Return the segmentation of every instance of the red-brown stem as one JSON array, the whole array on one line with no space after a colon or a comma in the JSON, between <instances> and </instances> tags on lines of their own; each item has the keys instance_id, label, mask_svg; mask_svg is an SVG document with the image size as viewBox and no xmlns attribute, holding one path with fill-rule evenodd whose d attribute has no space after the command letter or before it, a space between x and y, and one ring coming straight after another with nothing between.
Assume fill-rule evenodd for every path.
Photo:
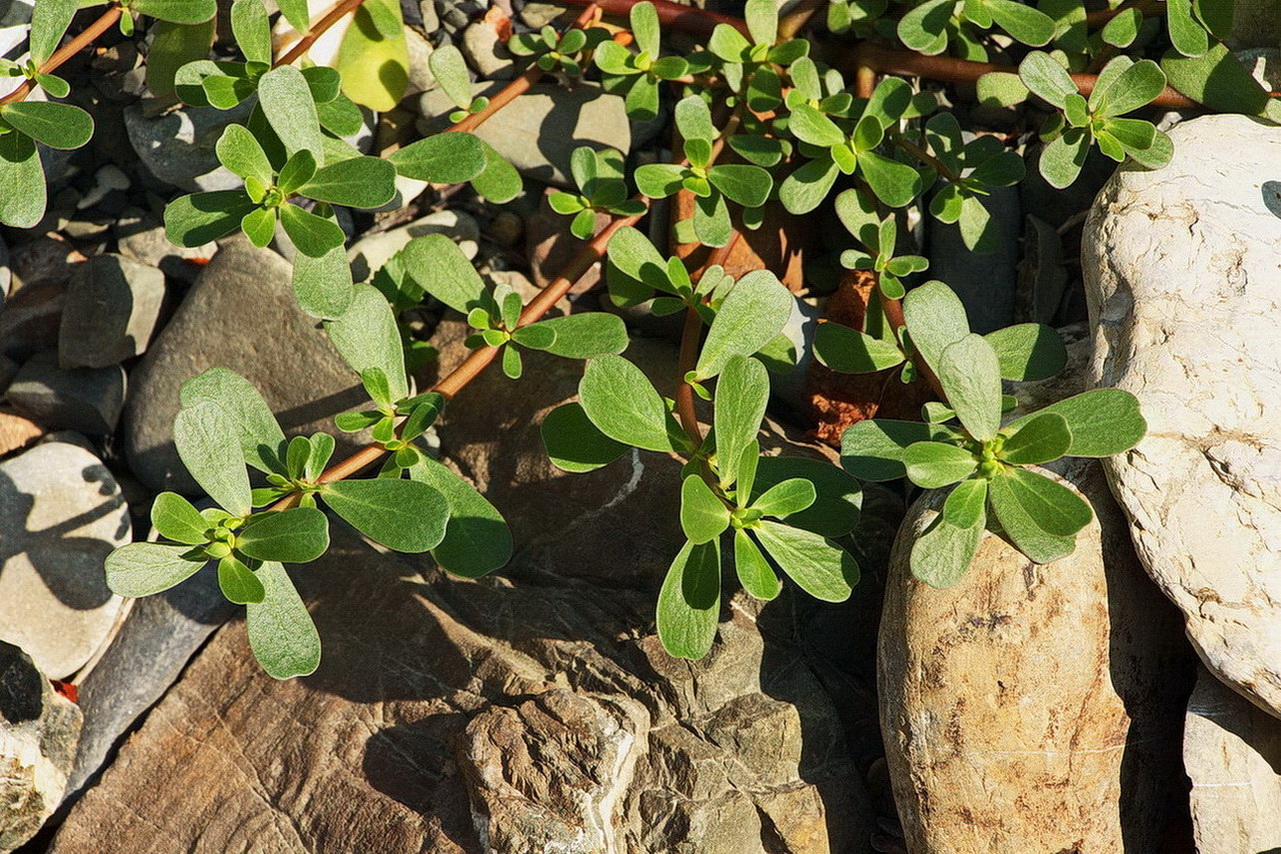
<instances>
[{"instance_id":1,"label":"red-brown stem","mask_svg":"<svg viewBox=\"0 0 1281 854\"><path fill-rule=\"evenodd\" d=\"M51 74L78 52L89 45L118 21L122 13L120 6L112 5L86 29L74 37L65 45L53 53L38 69L38 74ZM0 104L22 101L30 94L34 87L33 80L26 80L16 89L0 99Z\"/></svg>"},{"instance_id":2,"label":"red-brown stem","mask_svg":"<svg viewBox=\"0 0 1281 854\"><path fill-rule=\"evenodd\" d=\"M313 26L309 28L308 32L285 54L274 63L274 67L292 64L309 50L312 45L330 28L345 15L355 12L365 0L341 0Z\"/></svg>"},{"instance_id":3,"label":"red-brown stem","mask_svg":"<svg viewBox=\"0 0 1281 854\"><path fill-rule=\"evenodd\" d=\"M883 312L897 339L899 330L905 326L905 319L901 299L889 299L881 289L879 281L874 285L878 294ZM928 382L941 401L946 403L948 399L937 376L930 367L919 356L913 360L917 370Z\"/></svg>"},{"instance_id":4,"label":"red-brown stem","mask_svg":"<svg viewBox=\"0 0 1281 854\"><path fill-rule=\"evenodd\" d=\"M687 310L681 338L678 362L678 384L675 395L676 414L681 425L696 451L704 440L695 409L693 386L684 378L696 366L702 326L702 320L696 308L691 305Z\"/></svg>"},{"instance_id":5,"label":"red-brown stem","mask_svg":"<svg viewBox=\"0 0 1281 854\"><path fill-rule=\"evenodd\" d=\"M709 36L717 24L725 24L737 29L745 35L749 34L744 19L711 12L665 0L650 0L654 3L661 27L675 29L696 35ZM632 7L641 0L595 0L604 13L612 16L628 18ZM569 5L586 5L593 0L563 0Z\"/></svg>"},{"instance_id":6,"label":"red-brown stem","mask_svg":"<svg viewBox=\"0 0 1281 854\"><path fill-rule=\"evenodd\" d=\"M852 68L856 73L865 68L876 72L925 77L944 82L975 82L985 74L993 72L1015 73L1017 69L1013 67L941 56L927 56L907 51L894 50L863 41L842 58L842 64L848 70ZM1176 109L1198 109L1202 105L1168 86L1151 104ZM1071 74L1081 94L1088 96L1093 90L1098 78L1092 74Z\"/></svg>"}]
</instances>

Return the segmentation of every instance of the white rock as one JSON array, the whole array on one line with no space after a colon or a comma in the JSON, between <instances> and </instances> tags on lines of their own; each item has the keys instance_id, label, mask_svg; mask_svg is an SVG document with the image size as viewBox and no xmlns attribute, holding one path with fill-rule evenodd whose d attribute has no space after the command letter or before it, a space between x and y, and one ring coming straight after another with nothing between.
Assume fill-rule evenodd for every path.
<instances>
[{"instance_id":1,"label":"white rock","mask_svg":"<svg viewBox=\"0 0 1281 854\"><path fill-rule=\"evenodd\" d=\"M1281 129L1240 115L1214 115L1179 124L1172 132L1175 159L1165 169L1153 172L1123 167L1100 193L1085 229L1083 266L1096 342L1091 373L1099 385L1120 387L1137 394L1149 423L1148 435L1134 450L1106 462L1112 487L1129 518L1137 551L1147 571L1185 614L1187 632L1210 670L1276 716L1281 716L1281 348L1277 344L1281 299L1281 208L1272 178L1281 176Z\"/></svg>"},{"instance_id":2,"label":"white rock","mask_svg":"<svg viewBox=\"0 0 1281 854\"><path fill-rule=\"evenodd\" d=\"M1197 850L1206 854L1253 854L1281 849L1281 724L1218 681L1202 668L1188 704L1183 752L1185 769L1192 782L1190 800Z\"/></svg>"},{"instance_id":3,"label":"white rock","mask_svg":"<svg viewBox=\"0 0 1281 854\"><path fill-rule=\"evenodd\" d=\"M124 601L107 589L102 561L111 550L131 540L128 508L115 480L99 459L78 445L48 441L0 464L0 629L0 639L21 646L50 678L63 679L82 667L106 639Z\"/></svg>"}]
</instances>

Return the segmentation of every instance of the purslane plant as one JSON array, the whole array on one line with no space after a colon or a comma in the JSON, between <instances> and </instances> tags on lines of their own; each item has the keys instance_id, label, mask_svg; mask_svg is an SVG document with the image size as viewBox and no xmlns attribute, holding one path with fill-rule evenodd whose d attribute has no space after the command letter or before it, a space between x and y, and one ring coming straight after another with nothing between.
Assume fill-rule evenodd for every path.
<instances>
[{"instance_id":1,"label":"purslane plant","mask_svg":"<svg viewBox=\"0 0 1281 854\"><path fill-rule=\"evenodd\" d=\"M516 379L529 349L587 361L578 401L550 412L541 428L552 461L571 472L600 468L633 448L682 460L681 521L686 538L658 595L658 635L672 654L699 658L713 642L720 609L722 548L730 549L740 585L758 599L778 596L785 577L822 601L848 597L859 569L840 542L857 522L860 477L951 489L939 521L913 548L912 569L930 584L946 585L962 575L985 526L998 530L1035 561L1065 554L1090 512L1070 491L1026 468L1064 455L1101 456L1125 450L1142 435L1143 423L1132 397L1102 389L1002 425L1001 380L1042 377L1062 366L1062 347L1052 332L1030 325L973 336L954 296L940 283L910 286L927 265L905 239L901 212L914 207L959 226L966 245L981 251L994 236L981 196L1023 178L1022 158L994 135L969 138L935 93L860 65L849 84L780 23L774 0L748 0L741 25L717 24L701 49L665 57L657 10L645 2L630 5L631 39L606 40L590 9L565 33L521 34L511 46L531 67L493 97L477 97L460 52L446 44L433 51L429 66L455 109L454 126L381 156L366 155L349 141L364 122L347 79L334 68L292 65L353 2L313 23L302 0L277 4L301 39L284 57L273 54L270 16L262 0L233 0L230 18L239 61L207 59L213 1L138 0L108 9L88 30L59 46L82 0L41 0L32 22L32 62L8 67L27 81L0 102L0 221L23 227L44 217L44 191L36 144L82 145L93 129L75 106L24 101L36 86L57 99L67 92L56 66L107 27L153 16L169 27L206 27L193 38L156 39L148 62L171 65L174 94L191 109L248 109L244 123L228 123L216 152L243 187L177 198L165 211L169 234L181 245L197 245L239 229L260 246L284 234L295 245L294 282L300 308L319 319L368 392L369 405L335 420L340 431L370 430L373 442L351 458L331 463L335 440L323 433L287 441L254 389L230 372L214 370L188 382L175 434L183 461L217 507L201 512L172 494L157 500L154 526L165 542L128 545L107 562L112 589L133 595L155 592L215 561L227 598L247 604L254 654L279 678L312 671L320 643L283 565L318 557L327 541L326 509L390 548L429 552L448 571L472 578L504 565L513 545L498 510L426 452L420 441L450 399L493 360ZM1082 2L851 0L835 4L851 28L889 51L959 61L1000 58L1009 68L979 78L980 98L1050 111L1040 168L1055 187L1070 184L1091 147L1153 168L1168 159L1168 140L1134 112L1164 99L1167 79L1207 99L1222 97L1212 80L1240 78L1220 39L1230 21L1212 4L1183 0L1167 4L1166 28L1145 26L1128 6L1088 15ZM414 239L367 283L354 281L334 206L378 210L415 182L470 185L489 201L508 201L522 190L517 170L469 131L548 70L563 80L599 76L637 121L655 119L670 89L679 141L674 161L629 168L620 154L579 149L570 162L578 193L554 193L549 201L586 245L547 291L526 303L508 287L489 288L454 244L440 234ZM798 213L819 210L836 193L834 207L854 243L841 263L874 273L879 285L862 330L821 323L813 345L820 360L839 371L901 370L902 379L929 378L943 400L926 405L923 422L863 422L846 433L846 471L816 461L761 456L757 438L769 392L768 370L795 363L795 343L783 334L796 300L769 270L729 276L722 263L741 231L759 226L771 204ZM622 355L629 339L621 319L603 312L540 319L584 271L606 254L611 299L686 318L679 374L658 387ZM468 318L472 356L434 388L415 394L406 377L406 340L393 311L429 297ZM678 241L718 248L698 269L654 246L633 226L654 198L690 195L693 215L675 226ZM395 41L401 24L395 0L368 0L362 39ZM1249 89L1232 109L1271 114L1266 91ZM694 403L710 400L711 431L704 436ZM955 67L921 63L944 83ZM375 477L354 477L376 463Z\"/></svg>"}]
</instances>

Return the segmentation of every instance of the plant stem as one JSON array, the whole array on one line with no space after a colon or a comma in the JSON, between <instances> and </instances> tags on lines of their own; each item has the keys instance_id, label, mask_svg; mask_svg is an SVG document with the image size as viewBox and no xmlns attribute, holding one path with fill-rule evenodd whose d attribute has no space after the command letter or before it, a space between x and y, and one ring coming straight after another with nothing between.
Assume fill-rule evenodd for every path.
<instances>
[{"instance_id":1,"label":"plant stem","mask_svg":"<svg viewBox=\"0 0 1281 854\"><path fill-rule=\"evenodd\" d=\"M672 28L696 35L709 36L718 24L728 25L748 36L747 24L743 19L711 12L665 0L651 0L656 8L660 25L665 28ZM595 0L605 14L627 18L631 9L639 0ZM564 0L565 4L578 6L590 4L594 0Z\"/></svg>"},{"instance_id":2,"label":"plant stem","mask_svg":"<svg viewBox=\"0 0 1281 854\"><path fill-rule=\"evenodd\" d=\"M961 176L951 169L938 158L923 149L900 132L892 134L892 141L909 154L929 166L941 176L950 182L955 183L961 181Z\"/></svg>"},{"instance_id":3,"label":"plant stem","mask_svg":"<svg viewBox=\"0 0 1281 854\"><path fill-rule=\"evenodd\" d=\"M291 64L304 55L319 38L345 15L355 12L365 0L341 0L313 26L308 31L291 49L274 63L273 68Z\"/></svg>"},{"instance_id":4,"label":"plant stem","mask_svg":"<svg viewBox=\"0 0 1281 854\"><path fill-rule=\"evenodd\" d=\"M38 74L51 74L78 52L89 45L118 21L123 13L121 7L113 4L85 30L74 37L65 45L57 50L38 69ZM26 80L16 89L0 99L0 104L22 101L33 91L35 83L31 80Z\"/></svg>"}]
</instances>

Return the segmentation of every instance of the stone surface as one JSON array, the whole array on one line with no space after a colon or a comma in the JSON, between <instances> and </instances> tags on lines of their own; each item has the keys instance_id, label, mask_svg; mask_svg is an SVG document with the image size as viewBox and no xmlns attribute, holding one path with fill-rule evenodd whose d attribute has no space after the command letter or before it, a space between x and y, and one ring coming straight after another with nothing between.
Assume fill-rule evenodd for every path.
<instances>
[{"instance_id":1,"label":"stone surface","mask_svg":"<svg viewBox=\"0 0 1281 854\"><path fill-rule=\"evenodd\" d=\"M583 84L572 90L537 85L526 94L516 98L475 131L476 135L492 146L526 176L545 182L569 188L569 162L574 149L586 145L596 148L615 148L627 154L631 147L631 134L622 97L604 93L591 84ZM420 112L425 118L421 125L424 132L436 132L448 124L447 114L455 108L440 89L424 93L420 100ZM474 84L474 95L492 95L499 88L492 84Z\"/></svg>"},{"instance_id":2,"label":"stone surface","mask_svg":"<svg viewBox=\"0 0 1281 854\"><path fill-rule=\"evenodd\" d=\"M29 419L10 411L0 409L0 456L6 455L14 451L28 446L45 433L44 428Z\"/></svg>"},{"instance_id":3,"label":"stone surface","mask_svg":"<svg viewBox=\"0 0 1281 854\"><path fill-rule=\"evenodd\" d=\"M1228 43L1242 47L1278 47L1281 41L1281 4L1277 0L1235 0L1233 7L1233 21Z\"/></svg>"},{"instance_id":4,"label":"stone surface","mask_svg":"<svg viewBox=\"0 0 1281 854\"><path fill-rule=\"evenodd\" d=\"M32 837L52 814L62 800L81 725L82 714L75 704L57 694L29 656L18 647L0 640L0 852L9 853Z\"/></svg>"},{"instance_id":5,"label":"stone surface","mask_svg":"<svg viewBox=\"0 0 1281 854\"><path fill-rule=\"evenodd\" d=\"M964 304L972 331L984 334L1013 324L1020 252L1019 243L1022 227L1018 187L993 187L988 195L979 197L991 216L988 227L993 233L990 245L981 253L966 247L958 225L944 223L932 216L925 217L925 254L929 261L929 276L947 282Z\"/></svg>"},{"instance_id":6,"label":"stone surface","mask_svg":"<svg viewBox=\"0 0 1281 854\"><path fill-rule=\"evenodd\" d=\"M114 433L125 401L126 377L124 370L118 365L101 368L80 368L65 370L58 367L58 351L50 350L35 355L23 365L6 392L7 399L17 410L48 429L67 429L91 435L100 435Z\"/></svg>"},{"instance_id":7,"label":"stone surface","mask_svg":"<svg viewBox=\"0 0 1281 854\"><path fill-rule=\"evenodd\" d=\"M160 270L120 255L104 254L93 258L77 267L67 291L59 337L59 363L62 368L98 368L107 367L144 352L156 325L165 295L165 276Z\"/></svg>"},{"instance_id":8,"label":"stone surface","mask_svg":"<svg viewBox=\"0 0 1281 854\"><path fill-rule=\"evenodd\" d=\"M215 153L216 144L226 126L233 122L243 123L247 119L253 99L229 111L195 108L177 110L151 117L141 105L135 104L124 108L125 124L130 143L146 168L159 180L188 192L234 189L242 185L241 179L220 164Z\"/></svg>"},{"instance_id":9,"label":"stone surface","mask_svg":"<svg viewBox=\"0 0 1281 854\"><path fill-rule=\"evenodd\" d=\"M211 261L132 375L126 413L125 450L134 474L154 490L173 489L195 494L198 490L179 460L173 444L172 425L180 405L181 383L209 368L222 365L248 378L261 391L288 435L332 429L332 416L366 401L357 378L335 350L316 321L300 312L291 285L291 267L278 255L238 239L226 244ZM351 453L357 445L350 434L337 434L338 454Z\"/></svg>"},{"instance_id":10,"label":"stone surface","mask_svg":"<svg viewBox=\"0 0 1281 854\"><path fill-rule=\"evenodd\" d=\"M199 247L186 248L177 246L168 239L163 223L140 210L135 209L127 211L112 224L120 253L148 266L158 268L166 275L185 282L192 282L217 251L217 244L212 242Z\"/></svg>"},{"instance_id":11,"label":"stone surface","mask_svg":"<svg viewBox=\"0 0 1281 854\"><path fill-rule=\"evenodd\" d=\"M1190 799L1198 851L1207 854L1214 852L1269 852L1281 849L1281 762L1281 723L1253 705L1200 667L1196 686L1188 704L1183 755L1186 772L1192 783Z\"/></svg>"},{"instance_id":12,"label":"stone surface","mask_svg":"<svg viewBox=\"0 0 1281 854\"><path fill-rule=\"evenodd\" d=\"M413 238L436 233L445 234L453 238L468 258L474 258L479 250L480 227L475 218L461 210L444 210L429 214L403 226L363 237L350 248L349 255L355 281L359 282L368 280Z\"/></svg>"},{"instance_id":13,"label":"stone surface","mask_svg":"<svg viewBox=\"0 0 1281 854\"><path fill-rule=\"evenodd\" d=\"M131 540L128 508L113 477L97 457L78 445L48 441L0 464L0 639L22 646L49 677L61 680L77 671L105 641L124 600L108 591L101 565L109 551Z\"/></svg>"},{"instance_id":14,"label":"stone surface","mask_svg":"<svg viewBox=\"0 0 1281 854\"><path fill-rule=\"evenodd\" d=\"M406 91L406 96L420 93L436 88L438 83L429 66L429 62L433 49L431 42L414 29L406 26L405 33L409 62L408 85Z\"/></svg>"},{"instance_id":15,"label":"stone surface","mask_svg":"<svg viewBox=\"0 0 1281 854\"><path fill-rule=\"evenodd\" d=\"M0 393L7 389L20 368L19 364L6 356L0 355Z\"/></svg>"},{"instance_id":16,"label":"stone surface","mask_svg":"<svg viewBox=\"0 0 1281 854\"><path fill-rule=\"evenodd\" d=\"M939 853L1176 851L1169 838L1182 827L1177 779L1182 724L1178 710L1190 690L1191 656L1179 633L1178 618L1146 577L1134 555L1123 515L1110 499L1098 464L1080 460L1067 469L1068 480L1093 502L1097 519L1079 534L1074 555L1037 567L999 537L986 532L969 573L949 590L933 589L910 577L908 557L913 540L932 520L945 492L929 492L911 508L895 544L881 625L878 674L887 760L909 851Z\"/></svg>"},{"instance_id":17,"label":"stone surface","mask_svg":"<svg viewBox=\"0 0 1281 854\"><path fill-rule=\"evenodd\" d=\"M490 80L505 80L515 76L514 58L501 39L493 24L485 18L470 24L462 33L461 50L468 61L481 77Z\"/></svg>"},{"instance_id":18,"label":"stone surface","mask_svg":"<svg viewBox=\"0 0 1281 854\"><path fill-rule=\"evenodd\" d=\"M9 295L0 311L0 352L11 358L21 361L42 350L56 347L66 287L75 266L86 259L65 241L45 237L17 246L12 250L11 265L13 280Z\"/></svg>"},{"instance_id":19,"label":"stone surface","mask_svg":"<svg viewBox=\"0 0 1281 854\"><path fill-rule=\"evenodd\" d=\"M1129 517L1137 551L1146 569L1186 616L1186 630L1210 670L1277 717L1281 713L1281 350L1276 345L1276 318L1281 299L1281 271L1275 257L1281 238L1281 185L1271 180L1281 149L1281 129L1239 116L1221 115L1184 122L1170 131L1176 152L1170 166L1152 173L1123 168L1102 192L1086 226L1083 261L1096 343L1091 376L1098 384L1123 388L1137 394L1150 429L1135 449L1106 462L1113 489ZM1232 158L1220 157L1225 139L1232 140Z\"/></svg>"}]
</instances>

